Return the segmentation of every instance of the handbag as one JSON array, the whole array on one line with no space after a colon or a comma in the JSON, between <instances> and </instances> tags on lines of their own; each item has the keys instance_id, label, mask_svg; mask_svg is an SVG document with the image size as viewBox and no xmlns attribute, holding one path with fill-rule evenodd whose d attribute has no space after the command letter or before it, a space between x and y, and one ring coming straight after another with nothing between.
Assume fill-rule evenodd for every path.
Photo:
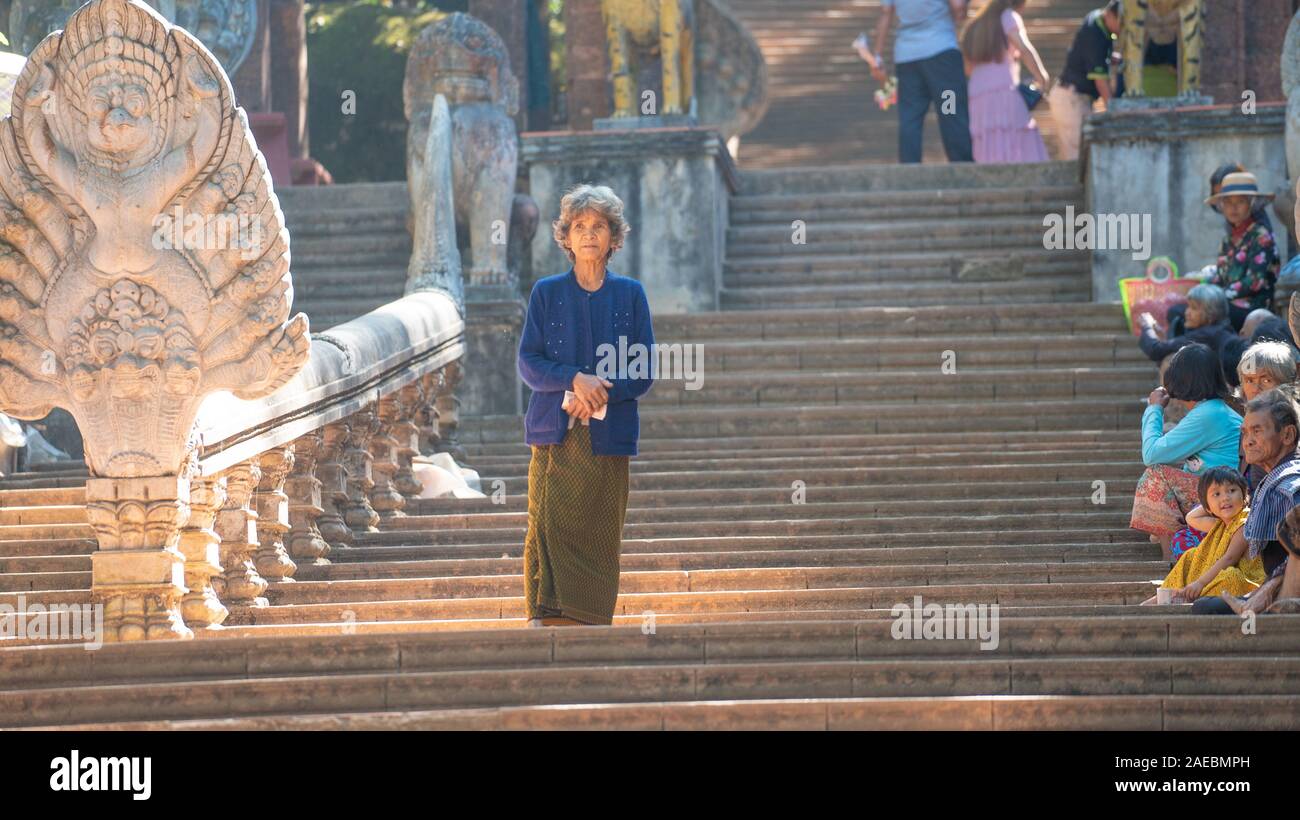
<instances>
[{"instance_id":1,"label":"handbag","mask_svg":"<svg viewBox=\"0 0 1300 820\"><path fill-rule=\"evenodd\" d=\"M1041 101L1044 95L1043 93L1036 85L1029 81L1022 81L1017 87L1026 104L1028 110L1032 111Z\"/></svg>"}]
</instances>

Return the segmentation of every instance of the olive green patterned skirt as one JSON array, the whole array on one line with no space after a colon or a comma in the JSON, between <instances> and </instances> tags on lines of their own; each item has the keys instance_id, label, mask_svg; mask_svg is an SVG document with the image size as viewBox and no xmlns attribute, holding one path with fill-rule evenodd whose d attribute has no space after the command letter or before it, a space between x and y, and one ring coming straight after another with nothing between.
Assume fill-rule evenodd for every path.
<instances>
[{"instance_id":1,"label":"olive green patterned skirt","mask_svg":"<svg viewBox=\"0 0 1300 820\"><path fill-rule=\"evenodd\" d=\"M525 596L528 618L567 617L588 624L611 624L619 588L621 540L629 489L629 456L597 456L592 453L589 427L575 423L560 445L533 445L528 477L528 526L524 550Z\"/></svg>"}]
</instances>

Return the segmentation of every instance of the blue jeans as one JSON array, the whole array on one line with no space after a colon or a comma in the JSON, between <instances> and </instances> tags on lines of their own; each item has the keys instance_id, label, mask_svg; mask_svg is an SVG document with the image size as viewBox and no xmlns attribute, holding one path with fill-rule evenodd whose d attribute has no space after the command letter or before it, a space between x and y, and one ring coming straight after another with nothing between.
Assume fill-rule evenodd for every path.
<instances>
[{"instance_id":1,"label":"blue jeans","mask_svg":"<svg viewBox=\"0 0 1300 820\"><path fill-rule=\"evenodd\" d=\"M955 48L925 59L897 64L899 127L899 160L903 163L921 163L924 120L932 101L938 113L939 126L946 154L950 162L972 162L973 157L968 106L968 90L961 52ZM948 109L953 113L945 113L945 94L950 90Z\"/></svg>"}]
</instances>

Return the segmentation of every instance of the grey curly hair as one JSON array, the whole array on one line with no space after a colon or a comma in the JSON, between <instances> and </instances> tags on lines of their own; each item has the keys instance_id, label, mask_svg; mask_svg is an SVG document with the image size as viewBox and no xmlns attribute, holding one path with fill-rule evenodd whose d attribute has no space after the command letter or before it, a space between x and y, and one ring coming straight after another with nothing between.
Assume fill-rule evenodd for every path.
<instances>
[{"instance_id":1,"label":"grey curly hair","mask_svg":"<svg viewBox=\"0 0 1300 820\"><path fill-rule=\"evenodd\" d=\"M622 248L625 240L631 229L624 216L624 202L608 187L583 184L570 189L561 200L559 218L553 222L553 236L558 245L564 250L571 262L575 261L575 255L567 244L569 231L575 219L582 213L590 211L598 214L608 222L611 232L611 245L606 261L618 250Z\"/></svg>"}]
</instances>

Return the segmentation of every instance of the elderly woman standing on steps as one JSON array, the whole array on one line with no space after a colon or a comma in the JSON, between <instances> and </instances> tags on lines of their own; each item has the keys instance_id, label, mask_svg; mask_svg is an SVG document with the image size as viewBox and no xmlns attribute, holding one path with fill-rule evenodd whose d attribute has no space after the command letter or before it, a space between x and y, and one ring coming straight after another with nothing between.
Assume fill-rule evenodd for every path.
<instances>
[{"instance_id":1,"label":"elderly woman standing on steps","mask_svg":"<svg viewBox=\"0 0 1300 820\"><path fill-rule=\"evenodd\" d=\"M518 356L519 373L532 392L525 420L526 442L533 447L528 476L528 526L524 550L524 587L529 626L611 624L619 587L621 538L629 490L630 457L636 455L639 426L637 400L649 390L653 375L608 356L608 350L628 350L638 343L653 352L654 339L648 300L639 281L607 271L607 263L629 234L622 201L606 186L581 185L568 192L560 202L560 216L553 224L554 237L574 265L568 272L540 279L532 289Z\"/></svg>"}]
</instances>

